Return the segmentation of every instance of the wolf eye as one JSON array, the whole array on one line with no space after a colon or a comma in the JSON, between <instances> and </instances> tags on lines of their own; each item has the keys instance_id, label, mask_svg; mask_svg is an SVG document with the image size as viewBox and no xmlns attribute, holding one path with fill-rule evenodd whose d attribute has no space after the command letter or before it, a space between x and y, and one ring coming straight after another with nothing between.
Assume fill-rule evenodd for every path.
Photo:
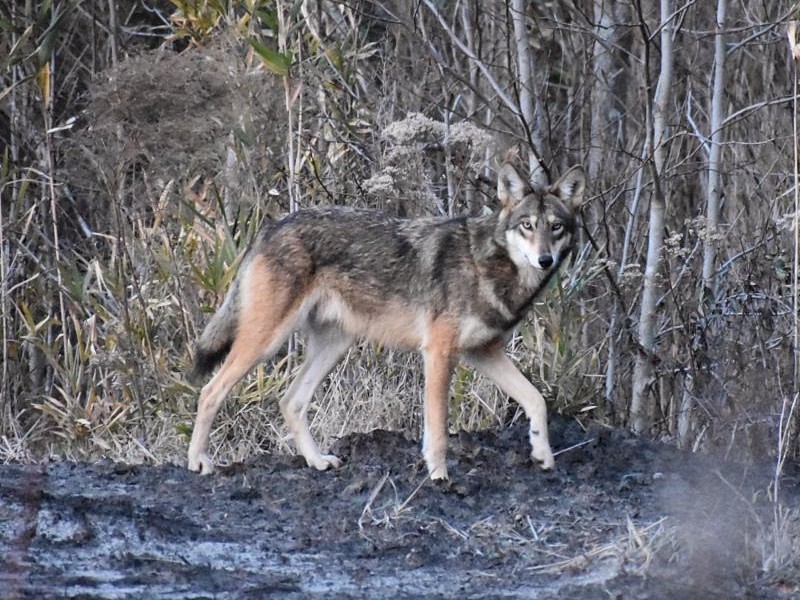
<instances>
[{"instance_id":1,"label":"wolf eye","mask_svg":"<svg viewBox=\"0 0 800 600\"><path fill-rule=\"evenodd\" d=\"M560 223L552 223L550 229L551 227L551 232L557 234L562 232L564 228L562 224Z\"/></svg>"},{"instance_id":2,"label":"wolf eye","mask_svg":"<svg viewBox=\"0 0 800 600\"><path fill-rule=\"evenodd\" d=\"M524 229L528 230L532 230L533 228L531 221L527 219L525 219L521 221L521 225Z\"/></svg>"}]
</instances>

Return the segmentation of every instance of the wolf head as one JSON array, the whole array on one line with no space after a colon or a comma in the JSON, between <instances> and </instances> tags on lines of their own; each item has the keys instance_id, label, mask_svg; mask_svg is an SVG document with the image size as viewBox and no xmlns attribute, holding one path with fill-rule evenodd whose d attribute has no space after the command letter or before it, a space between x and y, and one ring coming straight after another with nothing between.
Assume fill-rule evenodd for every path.
<instances>
[{"instance_id":1,"label":"wolf head","mask_svg":"<svg viewBox=\"0 0 800 600\"><path fill-rule=\"evenodd\" d=\"M585 175L581 166L573 166L553 185L533 186L525 180L511 164L505 163L498 172L498 194L501 204L500 220L505 245L512 259L520 267L531 267L544 271L554 269L569 253L573 245L576 228L576 217L582 203L585 186Z\"/></svg>"}]
</instances>

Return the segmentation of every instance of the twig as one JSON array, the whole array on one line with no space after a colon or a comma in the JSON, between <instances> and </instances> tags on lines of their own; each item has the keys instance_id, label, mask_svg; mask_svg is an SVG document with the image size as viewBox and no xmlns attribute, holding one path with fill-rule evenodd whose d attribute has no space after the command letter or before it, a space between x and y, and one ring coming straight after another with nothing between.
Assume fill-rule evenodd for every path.
<instances>
[{"instance_id":1,"label":"twig","mask_svg":"<svg viewBox=\"0 0 800 600\"><path fill-rule=\"evenodd\" d=\"M363 532L363 524L367 514L372 515L372 511L371 508L373 503L382 489L389 477L389 472L387 471L380 480L370 494L358 521L359 530Z\"/></svg>"},{"instance_id":2,"label":"twig","mask_svg":"<svg viewBox=\"0 0 800 600\"><path fill-rule=\"evenodd\" d=\"M557 451L553 453L554 457L559 455L578 448L595 441L596 438L590 438L586 440L573 445L563 449Z\"/></svg>"}]
</instances>

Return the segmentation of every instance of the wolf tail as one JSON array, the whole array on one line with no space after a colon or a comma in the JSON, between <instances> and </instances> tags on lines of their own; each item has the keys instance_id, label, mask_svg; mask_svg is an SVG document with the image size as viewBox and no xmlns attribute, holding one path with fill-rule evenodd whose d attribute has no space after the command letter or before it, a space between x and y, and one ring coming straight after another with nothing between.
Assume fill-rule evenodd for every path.
<instances>
[{"instance_id":1,"label":"wolf tail","mask_svg":"<svg viewBox=\"0 0 800 600\"><path fill-rule=\"evenodd\" d=\"M229 352L237 334L237 328L239 308L238 279L236 277L221 306L206 326L198 341L194 359L192 378L197 379L210 373L217 365L223 361Z\"/></svg>"}]
</instances>

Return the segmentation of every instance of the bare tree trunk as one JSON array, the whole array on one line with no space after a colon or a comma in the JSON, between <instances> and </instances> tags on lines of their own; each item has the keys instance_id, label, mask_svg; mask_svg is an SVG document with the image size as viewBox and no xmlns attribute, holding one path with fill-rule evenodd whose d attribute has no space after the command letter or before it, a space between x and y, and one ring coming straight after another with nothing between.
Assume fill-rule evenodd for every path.
<instances>
[{"instance_id":1,"label":"bare tree trunk","mask_svg":"<svg viewBox=\"0 0 800 600\"><path fill-rule=\"evenodd\" d=\"M529 151L529 169L532 175L539 162L536 157L536 152L543 152L542 140L535 123L536 117L533 74L533 67L530 52L530 48L526 23L525 0L512 0L510 8L514 32L514 40L517 51L517 64L519 83L519 97L520 119L525 130L532 147Z\"/></svg>"},{"instance_id":2,"label":"bare tree trunk","mask_svg":"<svg viewBox=\"0 0 800 600\"><path fill-rule=\"evenodd\" d=\"M541 107L536 94L535 65L531 56L530 43L525 8L526 0L511 0L511 17L514 27L514 44L517 49L517 75L519 79L519 98L520 120L527 134L530 145L528 152L528 166L532 176L543 167L542 163L551 157L546 147L546 143L539 124L539 116L541 112ZM546 171L538 176L546 175Z\"/></svg>"},{"instance_id":3,"label":"bare tree trunk","mask_svg":"<svg viewBox=\"0 0 800 600\"><path fill-rule=\"evenodd\" d=\"M468 72L469 84L469 89L464 92L467 120L477 120L478 104L477 90L479 85L478 68L469 61L466 61L466 68ZM462 3L460 12L466 43L471 52L475 52L476 47L473 23L473 16L470 9L470 0ZM472 216L477 215L479 209L476 205L476 188L469 178L464 185L464 196L468 214ZM476 2L476 11L474 17L477 21L480 16L480 4Z\"/></svg>"},{"instance_id":4,"label":"bare tree trunk","mask_svg":"<svg viewBox=\"0 0 800 600\"><path fill-rule=\"evenodd\" d=\"M288 75L284 75L283 80L285 105L287 112L287 180L287 184L289 199L289 212L295 212L299 207L299 187L296 174L299 163L298 155L302 151L295 147L295 117L294 104L300 94L300 83L292 80ZM278 28L278 51L285 55L289 48L288 33L292 24L287 20L291 18L289 8L281 2L277 3ZM301 117L296 120L301 124ZM297 140L301 139L298 135Z\"/></svg>"},{"instance_id":5,"label":"bare tree trunk","mask_svg":"<svg viewBox=\"0 0 800 600\"><path fill-rule=\"evenodd\" d=\"M302 104L299 111L300 115L295 115L295 102L301 94L301 83L293 81L288 74L283 76L284 96L285 105L287 112L287 187L289 199L289 212L295 212L300 208L300 187L297 178L297 172L299 165L299 156L302 152L301 148L297 147L302 138L299 134L302 127ZM279 24L278 35L278 46L281 53L285 55L288 51L290 42L288 37L291 26L291 11L284 3L280 2L276 4ZM292 373L297 350L297 334L292 334L289 338L287 351L286 374ZM297 136L295 139L295 118L297 122Z\"/></svg>"},{"instance_id":6,"label":"bare tree trunk","mask_svg":"<svg viewBox=\"0 0 800 600\"><path fill-rule=\"evenodd\" d=\"M109 26L110 34L109 39L111 52L112 64L115 68L118 63L118 24L115 0L108 0L109 14Z\"/></svg>"},{"instance_id":7,"label":"bare tree trunk","mask_svg":"<svg viewBox=\"0 0 800 600\"><path fill-rule=\"evenodd\" d=\"M717 4L713 91L711 100L710 135L710 144L707 180L706 235L703 244L704 251L701 283L699 291L700 305L715 298L717 285L716 274L716 257L719 240L717 234L720 219L721 187L721 178L720 173L723 137L725 64L726 52L724 32L727 8L727 0L718 0ZM686 375L677 418L677 435L679 443L682 447L688 447L691 441L692 410L697 391L705 389L705 381L698 379L698 374L691 368Z\"/></svg>"},{"instance_id":8,"label":"bare tree trunk","mask_svg":"<svg viewBox=\"0 0 800 600\"><path fill-rule=\"evenodd\" d=\"M708 171L707 206L707 225L708 235L704 241L704 253L702 279L703 293L713 293L716 286L714 274L717 245L716 233L719 224L721 191L720 170L723 136L722 130L725 70L725 62L726 52L724 32L727 7L727 0L718 0L717 6L713 93L711 104L711 142Z\"/></svg>"},{"instance_id":9,"label":"bare tree trunk","mask_svg":"<svg viewBox=\"0 0 800 600\"><path fill-rule=\"evenodd\" d=\"M452 150L450 145L446 139L444 145L444 168L447 191L447 216L451 218L455 216L456 190L456 186L455 175L453 171L453 165ZM447 102L443 111L443 119L445 127L445 138L450 136L452 110L447 94L445 92L444 96Z\"/></svg>"},{"instance_id":10,"label":"bare tree trunk","mask_svg":"<svg viewBox=\"0 0 800 600\"><path fill-rule=\"evenodd\" d=\"M617 0L594 0L595 41L592 51L592 67L593 77L590 95L591 110L590 141L587 166L590 179L598 189L604 189L613 177L607 175L613 171L607 157L621 154L625 149L624 131L626 90L630 76L625 64L624 53L629 45L625 43L625 24L630 21L627 6ZM611 313L605 384L605 397L610 408L614 405L614 389L618 359L617 332L621 306L616 298ZM597 227L599 207L594 203L586 209L584 218L590 231ZM623 259L618 272L623 273L625 264Z\"/></svg>"},{"instance_id":11,"label":"bare tree trunk","mask_svg":"<svg viewBox=\"0 0 800 600\"><path fill-rule=\"evenodd\" d=\"M672 0L660 0L660 26L661 58L659 78L650 111L649 90L647 100L648 108L647 112L652 114L652 130L651 139L653 155L649 164L653 182L653 190L649 214L648 246L642 292L638 333L639 348L636 357L634 369L630 413L630 426L635 433L645 433L650 429L653 417L653 406L648 397L655 382L654 357L657 329L657 317L658 278L663 246L663 235L667 201L665 187L662 183L666 164L668 131L667 118L672 81L673 64L672 23Z\"/></svg>"},{"instance_id":12,"label":"bare tree trunk","mask_svg":"<svg viewBox=\"0 0 800 600\"><path fill-rule=\"evenodd\" d=\"M590 143L588 159L588 171L590 180L596 182L601 177L609 157L617 156L625 146L624 132L625 92L630 78L624 56L628 49L624 39L630 17L626 7L618 0L594 0L595 42L592 51L593 64L592 68L594 77L590 94L591 108Z\"/></svg>"}]
</instances>

